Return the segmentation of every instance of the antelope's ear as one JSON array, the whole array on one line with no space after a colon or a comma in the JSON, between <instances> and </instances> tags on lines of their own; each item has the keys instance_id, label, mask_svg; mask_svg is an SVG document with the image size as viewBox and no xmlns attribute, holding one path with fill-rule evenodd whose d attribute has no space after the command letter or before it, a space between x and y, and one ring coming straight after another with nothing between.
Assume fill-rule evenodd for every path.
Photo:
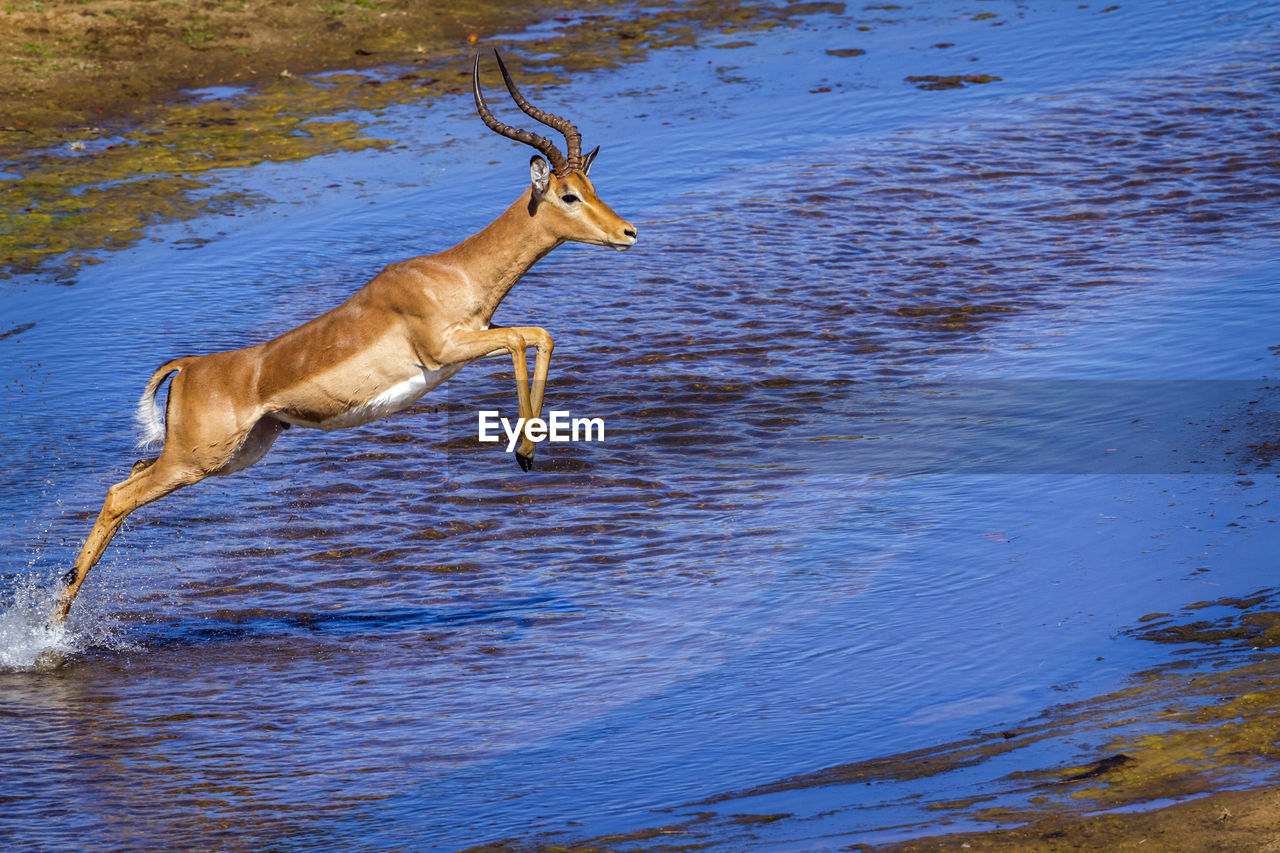
<instances>
[{"instance_id":1,"label":"antelope's ear","mask_svg":"<svg viewBox=\"0 0 1280 853\"><path fill-rule=\"evenodd\" d=\"M530 161L531 181L535 197L541 197L548 190L550 179L550 169L546 160L539 156L534 155Z\"/></svg>"},{"instance_id":2,"label":"antelope's ear","mask_svg":"<svg viewBox=\"0 0 1280 853\"><path fill-rule=\"evenodd\" d=\"M589 172L594 161L599 151L599 146L598 146L584 156L583 161L582 170L583 174L589 176Z\"/></svg>"}]
</instances>

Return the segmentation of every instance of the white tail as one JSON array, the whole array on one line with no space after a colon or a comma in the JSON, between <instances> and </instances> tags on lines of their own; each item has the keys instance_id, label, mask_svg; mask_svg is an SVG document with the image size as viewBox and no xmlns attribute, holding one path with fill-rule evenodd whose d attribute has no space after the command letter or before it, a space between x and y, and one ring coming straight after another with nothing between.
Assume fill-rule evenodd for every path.
<instances>
[{"instance_id":1,"label":"white tail","mask_svg":"<svg viewBox=\"0 0 1280 853\"><path fill-rule=\"evenodd\" d=\"M165 437L165 426L162 413L157 402L159 387L169 376L180 369L175 360L160 367L149 381L139 401L135 414L135 419L141 433L135 446L139 448L147 448L162 442Z\"/></svg>"}]
</instances>

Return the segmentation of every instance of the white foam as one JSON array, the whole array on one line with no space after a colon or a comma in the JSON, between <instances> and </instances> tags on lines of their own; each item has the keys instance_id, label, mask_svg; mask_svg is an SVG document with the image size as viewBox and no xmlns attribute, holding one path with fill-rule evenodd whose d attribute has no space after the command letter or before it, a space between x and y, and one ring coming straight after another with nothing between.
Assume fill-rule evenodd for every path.
<instances>
[{"instance_id":1,"label":"white foam","mask_svg":"<svg viewBox=\"0 0 1280 853\"><path fill-rule=\"evenodd\" d=\"M103 617L85 609L87 603L83 597L77 603L78 611L67 623L53 624L51 620L61 588L61 584L31 575L19 580L0 605L0 671L24 671L53 669L63 664L67 659L91 646L121 648L128 646L117 637L118 623L110 617Z\"/></svg>"}]
</instances>

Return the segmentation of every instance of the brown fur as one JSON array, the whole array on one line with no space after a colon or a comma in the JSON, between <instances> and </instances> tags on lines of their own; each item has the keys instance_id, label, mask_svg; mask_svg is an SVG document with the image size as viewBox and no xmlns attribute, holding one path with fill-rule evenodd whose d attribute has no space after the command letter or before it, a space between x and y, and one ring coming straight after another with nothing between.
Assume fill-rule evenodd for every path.
<instances>
[{"instance_id":1,"label":"brown fur","mask_svg":"<svg viewBox=\"0 0 1280 853\"><path fill-rule=\"evenodd\" d=\"M543 162L535 158L532 186L493 223L450 250L391 264L340 306L268 342L237 350L178 359L161 367L148 383L147 394L153 399L166 375L176 369L169 389L164 445L158 458L137 463L128 478L110 488L99 517L74 565L54 618L64 620L84 580L130 512L205 477L242 470L258 460L288 423L310 426L390 413L362 408L408 383L442 381L469 361L506 352L513 359L520 416L529 419L540 414L553 343L550 334L540 327L489 328L490 319L507 293L534 263L566 240L625 248L635 243L635 229L599 200L588 177L578 170L561 177L546 174ZM532 460L535 444L525 435L518 453L524 466ZM526 349L536 349L534 378L529 382ZM575 204L562 199L569 193L580 199Z\"/></svg>"}]
</instances>

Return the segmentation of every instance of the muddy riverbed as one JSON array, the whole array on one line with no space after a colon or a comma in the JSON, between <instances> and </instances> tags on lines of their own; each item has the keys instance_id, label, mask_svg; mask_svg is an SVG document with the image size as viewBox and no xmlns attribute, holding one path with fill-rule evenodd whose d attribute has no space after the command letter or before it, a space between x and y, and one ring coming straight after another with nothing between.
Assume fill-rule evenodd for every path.
<instances>
[{"instance_id":1,"label":"muddy riverbed","mask_svg":"<svg viewBox=\"0 0 1280 853\"><path fill-rule=\"evenodd\" d=\"M469 42L362 68L273 79L254 90L208 85L92 129L59 124L38 148L9 148L0 171L7 280L0 281L1 525L0 715L0 831L21 848L602 849L832 850L866 846L1104 849L1162 836L1262 846L1273 809L1277 526L1277 237L1277 13L1265 3L1019 5L986 0L955 4L763 7L724 21L690 6L609 8L609 39L585 11L482 35L510 56L539 102L573 115L600 156L591 174L603 198L639 227L640 243L626 255L567 245L541 262L499 310L498 323L545 325L557 339L547 405L605 420L606 440L544 447L532 473L476 438L476 411L512 408L509 365L474 364L404 414L342 433L290 430L254 469L181 492L132 517L90 580L67 631L48 630L43 617L109 486L133 464L132 402L163 360L263 341L338 303L388 262L448 247L487 223L524 189L527 151L483 129L463 85Z\"/></svg>"}]
</instances>

